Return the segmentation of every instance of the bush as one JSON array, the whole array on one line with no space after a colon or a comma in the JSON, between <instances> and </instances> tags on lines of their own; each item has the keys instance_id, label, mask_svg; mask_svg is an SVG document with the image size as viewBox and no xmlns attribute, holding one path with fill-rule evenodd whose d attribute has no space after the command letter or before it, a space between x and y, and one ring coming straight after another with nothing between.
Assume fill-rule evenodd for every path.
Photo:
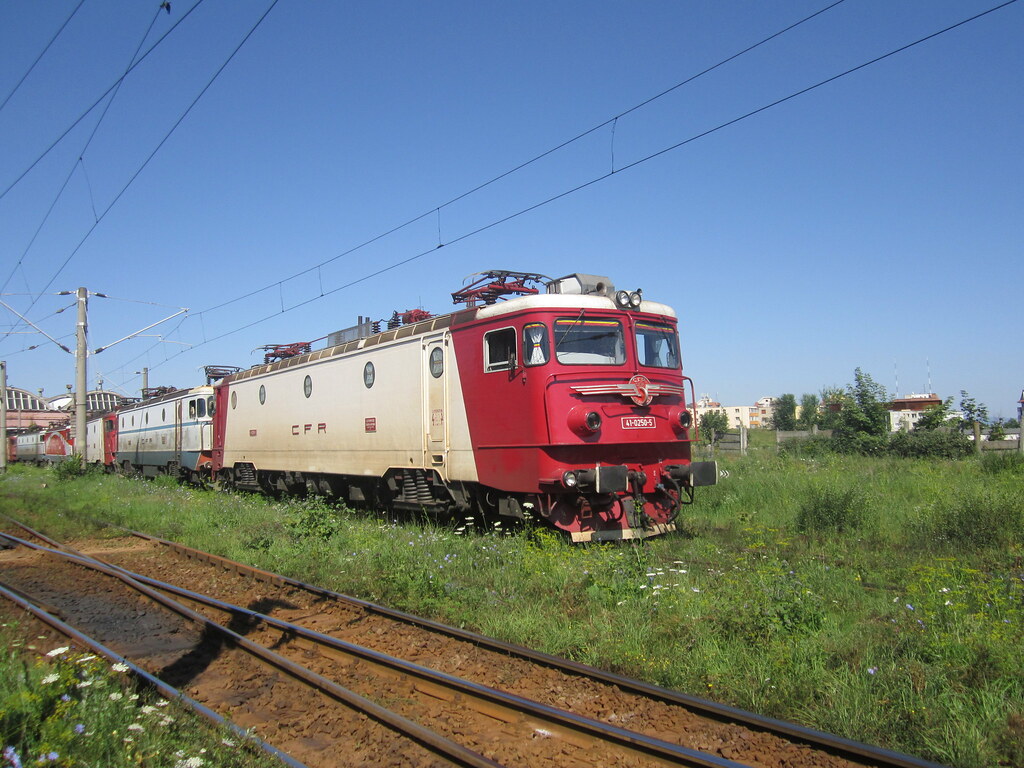
<instances>
[{"instance_id":1,"label":"bush","mask_svg":"<svg viewBox=\"0 0 1024 768\"><path fill-rule=\"evenodd\" d=\"M962 433L943 429L937 430L906 432L897 432L890 437L888 445L888 454L908 458L934 458L957 459L970 455L973 449L972 442Z\"/></svg>"},{"instance_id":2,"label":"bush","mask_svg":"<svg viewBox=\"0 0 1024 768\"><path fill-rule=\"evenodd\" d=\"M1003 473L1024 474L1024 455L1017 451L990 451L982 453L980 463L982 471L991 474L999 474Z\"/></svg>"},{"instance_id":3,"label":"bush","mask_svg":"<svg viewBox=\"0 0 1024 768\"><path fill-rule=\"evenodd\" d=\"M829 531L841 532L857 528L862 522L865 504L864 495L859 489L851 487L843 488L829 485L811 487L798 510L795 527L802 533Z\"/></svg>"},{"instance_id":4,"label":"bush","mask_svg":"<svg viewBox=\"0 0 1024 768\"><path fill-rule=\"evenodd\" d=\"M836 431L831 439L832 448L838 453L854 455L877 456L883 455L887 452L888 440L886 436L871 434L864 432L840 432Z\"/></svg>"},{"instance_id":5,"label":"bush","mask_svg":"<svg viewBox=\"0 0 1024 768\"><path fill-rule=\"evenodd\" d=\"M301 500L293 502L294 512L287 517L286 525L293 537L299 540L309 538L327 541L337 534L341 526L341 522L336 510L323 500L317 497Z\"/></svg>"},{"instance_id":6,"label":"bush","mask_svg":"<svg viewBox=\"0 0 1024 768\"><path fill-rule=\"evenodd\" d=\"M951 545L962 545L974 548L1006 546L1021 542L1024 537L1024 501L1017 494L1006 491L983 488L961 494L936 509L931 517L924 518L920 533L927 538Z\"/></svg>"},{"instance_id":7,"label":"bush","mask_svg":"<svg viewBox=\"0 0 1024 768\"><path fill-rule=\"evenodd\" d=\"M794 438L785 440L779 446L779 454L807 458L816 458L837 452L831 437L820 435L814 435L804 439Z\"/></svg>"},{"instance_id":8,"label":"bush","mask_svg":"<svg viewBox=\"0 0 1024 768\"><path fill-rule=\"evenodd\" d=\"M75 454L62 461L54 464L53 470L58 480L66 480L76 478L84 474L84 470L81 454Z\"/></svg>"}]
</instances>

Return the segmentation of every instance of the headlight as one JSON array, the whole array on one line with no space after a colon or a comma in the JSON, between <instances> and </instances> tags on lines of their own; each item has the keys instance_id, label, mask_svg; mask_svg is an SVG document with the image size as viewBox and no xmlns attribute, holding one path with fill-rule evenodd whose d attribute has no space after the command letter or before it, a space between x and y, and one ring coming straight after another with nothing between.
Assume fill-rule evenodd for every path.
<instances>
[{"instance_id":1,"label":"headlight","mask_svg":"<svg viewBox=\"0 0 1024 768\"><path fill-rule=\"evenodd\" d=\"M633 309L639 309L641 305L642 299L642 291L638 288L637 290L629 294L629 306Z\"/></svg>"},{"instance_id":2,"label":"headlight","mask_svg":"<svg viewBox=\"0 0 1024 768\"><path fill-rule=\"evenodd\" d=\"M691 412L683 408L671 408L668 414L669 423L678 431L687 431L692 425L692 416Z\"/></svg>"},{"instance_id":3,"label":"headlight","mask_svg":"<svg viewBox=\"0 0 1024 768\"><path fill-rule=\"evenodd\" d=\"M571 409L567 417L568 427L581 436L586 437L596 434L600 430L602 423L601 415L596 411L586 409L582 407L578 407Z\"/></svg>"},{"instance_id":4,"label":"headlight","mask_svg":"<svg viewBox=\"0 0 1024 768\"><path fill-rule=\"evenodd\" d=\"M562 484L567 488L575 488L578 482L575 473L571 471L565 471L562 476Z\"/></svg>"}]
</instances>

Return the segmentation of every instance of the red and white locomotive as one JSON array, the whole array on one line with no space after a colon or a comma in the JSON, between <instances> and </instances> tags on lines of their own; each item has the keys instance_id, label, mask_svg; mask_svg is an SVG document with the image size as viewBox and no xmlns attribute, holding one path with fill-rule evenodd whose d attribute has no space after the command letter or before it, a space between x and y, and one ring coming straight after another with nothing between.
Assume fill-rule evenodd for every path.
<instances>
[{"instance_id":1,"label":"red and white locomotive","mask_svg":"<svg viewBox=\"0 0 1024 768\"><path fill-rule=\"evenodd\" d=\"M682 373L676 314L670 307L644 299L641 292L616 291L606 278L577 274L554 280L536 274L490 271L451 296L466 308L436 317L417 309L393 318L384 331L369 321L335 335L323 350L306 343L276 346L263 364L246 370L207 368L208 384L151 398L88 421L86 443L90 461L149 476L168 474L193 481L210 479L228 487L274 493L308 493L398 510L423 511L439 517L518 520L541 518L578 541L641 538L673 530L682 505L693 501L695 487L717 482L716 463L691 461L691 447L697 435L687 403L695 401L692 381ZM46 436L23 436L9 447L21 459L43 460Z\"/></svg>"},{"instance_id":2,"label":"red and white locomotive","mask_svg":"<svg viewBox=\"0 0 1024 768\"><path fill-rule=\"evenodd\" d=\"M520 519L539 516L577 541L638 538L670 531L682 504L693 500L694 486L714 484L718 475L714 462L691 462L691 445L696 436L686 398L693 402L693 383L682 373L675 313L669 306L644 300L640 292L615 291L608 279L579 274L552 281L537 274L490 272L452 297L467 308L435 318L417 311L383 332L352 333L349 341L229 374L216 385L211 475L231 487L276 492L312 492L351 501L437 514ZM547 292L529 286L540 282Z\"/></svg>"}]
</instances>

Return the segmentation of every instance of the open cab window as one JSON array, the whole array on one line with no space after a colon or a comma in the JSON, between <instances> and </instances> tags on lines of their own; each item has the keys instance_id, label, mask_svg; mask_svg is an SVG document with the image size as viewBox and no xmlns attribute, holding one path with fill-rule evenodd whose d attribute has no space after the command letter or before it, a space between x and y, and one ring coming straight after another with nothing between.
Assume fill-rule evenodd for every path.
<instances>
[{"instance_id":1,"label":"open cab window","mask_svg":"<svg viewBox=\"0 0 1024 768\"><path fill-rule=\"evenodd\" d=\"M484 337L484 366L486 372L509 370L514 366L517 346L517 336L515 328L506 328L486 333Z\"/></svg>"}]
</instances>

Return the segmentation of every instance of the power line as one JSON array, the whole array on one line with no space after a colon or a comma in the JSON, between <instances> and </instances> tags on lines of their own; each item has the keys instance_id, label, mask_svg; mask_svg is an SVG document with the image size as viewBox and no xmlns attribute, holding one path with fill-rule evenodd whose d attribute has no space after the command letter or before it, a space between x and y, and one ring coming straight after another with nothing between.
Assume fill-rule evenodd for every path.
<instances>
[{"instance_id":1,"label":"power line","mask_svg":"<svg viewBox=\"0 0 1024 768\"><path fill-rule=\"evenodd\" d=\"M277 316L309 304L432 254L436 254L440 248L458 243L601 182L651 161L668 153L838 80L1011 5L1018 0L1008 0L1000 4L844 71L701 132L626 165L619 169L607 172L569 189L431 248L420 252L308 299L221 334L196 343L188 352L260 324ZM169 362L185 351L170 356L162 362ZM202 315L211 310L205 310L196 314L202 321ZM281 283L276 283L261 290L266 290ZM158 367L161 362L151 367Z\"/></svg>"},{"instance_id":2,"label":"power line","mask_svg":"<svg viewBox=\"0 0 1024 768\"><path fill-rule=\"evenodd\" d=\"M53 275L41 291L47 291L67 265L78 252L100 223L113 208L195 106L235 56L254 33L279 0L272 0L270 5L213 75L207 83L124 186L117 194L104 211L97 217L95 222ZM36 304L34 300L26 312L30 310Z\"/></svg>"},{"instance_id":3,"label":"power line","mask_svg":"<svg viewBox=\"0 0 1024 768\"><path fill-rule=\"evenodd\" d=\"M4 290L22 264L64 192L78 164L82 164L83 174L88 185L88 177L85 173L83 158L119 91L138 54L149 35L158 17L160 10L159 6L130 60L128 68L117 83L112 95L104 107L93 129L79 153L78 158L72 166L65 179L17 262L4 282L0 287L0 291ZM91 184L89 185L90 199L92 200ZM94 219L96 218L95 205L93 200Z\"/></svg>"},{"instance_id":4,"label":"power line","mask_svg":"<svg viewBox=\"0 0 1024 768\"><path fill-rule=\"evenodd\" d=\"M707 68L646 99L641 102L512 168L403 223L398 225L311 267L270 284L202 311L211 312L255 295L263 291L319 269L378 241L440 211L570 145L638 110L782 35L845 2L845 0L837 0L829 5L774 33Z\"/></svg>"},{"instance_id":5,"label":"power line","mask_svg":"<svg viewBox=\"0 0 1024 768\"><path fill-rule=\"evenodd\" d=\"M84 3L84 0L80 0L78 4L36 58L25 73L0 105L0 111L2 111L14 94L18 90L53 44Z\"/></svg>"},{"instance_id":6,"label":"power line","mask_svg":"<svg viewBox=\"0 0 1024 768\"><path fill-rule=\"evenodd\" d=\"M75 127L123 81L128 74L138 66L200 5L205 0L198 0L195 4L177 21L122 75L112 84L62 133L11 183L0 194L0 201L57 146Z\"/></svg>"}]
</instances>

